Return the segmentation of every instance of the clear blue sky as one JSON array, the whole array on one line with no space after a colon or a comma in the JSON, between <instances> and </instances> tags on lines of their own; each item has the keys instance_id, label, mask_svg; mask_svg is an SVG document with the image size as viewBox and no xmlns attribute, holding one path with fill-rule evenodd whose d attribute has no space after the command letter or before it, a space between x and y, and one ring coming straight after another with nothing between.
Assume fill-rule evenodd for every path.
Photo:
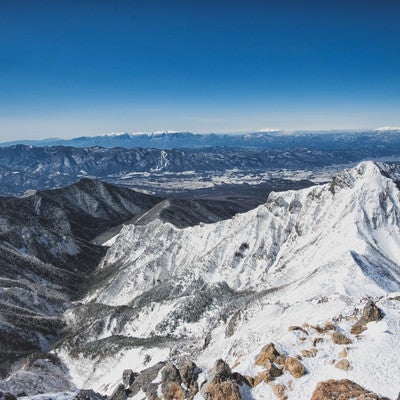
<instances>
[{"instance_id":1,"label":"clear blue sky","mask_svg":"<svg viewBox=\"0 0 400 400\"><path fill-rule=\"evenodd\" d=\"M196 1L48 0L0 0L0 140L56 136L67 137L116 131L188 130L198 132L240 130L252 130L262 128L301 129L358 128L400 124L400 1L375 0L259 1L215 1L202 0Z\"/></svg>"}]
</instances>

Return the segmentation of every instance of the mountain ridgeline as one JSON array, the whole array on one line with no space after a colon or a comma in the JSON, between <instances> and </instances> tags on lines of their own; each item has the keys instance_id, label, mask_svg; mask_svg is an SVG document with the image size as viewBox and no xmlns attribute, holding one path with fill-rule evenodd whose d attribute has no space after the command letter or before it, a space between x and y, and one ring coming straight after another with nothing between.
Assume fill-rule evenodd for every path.
<instances>
[{"instance_id":1,"label":"mountain ridgeline","mask_svg":"<svg viewBox=\"0 0 400 400\"><path fill-rule=\"evenodd\" d=\"M39 147L60 146L68 146L85 148L90 147L101 147L110 148L115 147L132 148L183 149L213 147L254 148L263 148L271 150L285 150L302 147L327 151L347 151L350 147L354 149L371 151L374 147L376 152L384 151L394 147L398 150L400 145L399 129L377 129L379 130L319 132L302 132L286 133L282 131L239 133L219 133L199 134L187 132L173 132L165 131L149 133L137 133L133 134L123 133L95 136L85 136L68 139L53 138L41 140L22 140L0 143L0 146L5 147L19 144L32 145Z\"/></svg>"},{"instance_id":2,"label":"mountain ridgeline","mask_svg":"<svg viewBox=\"0 0 400 400\"><path fill-rule=\"evenodd\" d=\"M400 136L394 133L376 134L345 134L341 136L323 135L274 136L262 135L269 145L232 147L235 142L235 136L229 136L230 145L226 144L222 147L204 147L196 149L183 149L131 148L115 147L111 148L95 147L82 148L61 146L39 147L24 145L16 145L9 147L0 147L0 195L22 195L25 191L67 186L84 177L101 179L112 183L127 184L136 176L150 176L163 174L178 175L185 173L208 175L212 177L216 174L234 170L246 173L287 170L314 170L330 166L355 163L365 159L395 158L400 152Z\"/></svg>"},{"instance_id":3,"label":"mountain ridgeline","mask_svg":"<svg viewBox=\"0 0 400 400\"><path fill-rule=\"evenodd\" d=\"M117 234L125 222L142 224L156 218L183 227L203 222L208 223L231 217L239 211L245 211L241 205L230 202L183 200L169 200L94 180L83 179L75 184L61 189L38 191L32 195L20 198L10 197L0 197L0 312L2 317L0 324L0 373L4 378L9 372L10 365L25 355L44 352L56 340L63 326L62 313L71 306L71 301L81 296L91 275L104 255L106 248L95 244L97 240Z\"/></svg>"},{"instance_id":4,"label":"mountain ridgeline","mask_svg":"<svg viewBox=\"0 0 400 400\"><path fill-rule=\"evenodd\" d=\"M370 397L351 396L346 398L394 399L400 386L398 370L400 328L398 323L400 282L400 168L396 165L362 162L353 168L344 170L327 183L284 192L271 192L265 202L248 212L241 202L160 198L87 178L62 189L46 190L21 198L0 198L1 237L0 246L0 312L1 390L30 395L69 391L65 398L75 398L75 389L89 388L115 399L202 399L269 399L276 398L326 400L334 395L317 397L318 391L355 390ZM192 372L189 380L184 372L189 368Z\"/></svg>"}]
</instances>

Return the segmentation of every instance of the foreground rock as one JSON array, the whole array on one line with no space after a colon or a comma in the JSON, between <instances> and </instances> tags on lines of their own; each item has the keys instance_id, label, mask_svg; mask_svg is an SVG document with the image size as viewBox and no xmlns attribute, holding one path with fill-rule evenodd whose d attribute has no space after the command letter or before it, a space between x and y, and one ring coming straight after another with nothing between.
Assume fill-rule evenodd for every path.
<instances>
[{"instance_id":1,"label":"foreground rock","mask_svg":"<svg viewBox=\"0 0 400 400\"><path fill-rule=\"evenodd\" d=\"M209 380L202 386L201 391L202 396L207 400L241 400L241 396L239 388L239 385L248 384L247 379L238 373L232 373L231 369L227 363L223 360L219 358L216 362L213 368L209 373Z\"/></svg>"},{"instance_id":2,"label":"foreground rock","mask_svg":"<svg viewBox=\"0 0 400 400\"><path fill-rule=\"evenodd\" d=\"M207 386L207 387L203 393L203 397L207 400L241 400L242 398L240 394L239 387L235 382L229 381L218 383L213 383Z\"/></svg>"},{"instance_id":3,"label":"foreground rock","mask_svg":"<svg viewBox=\"0 0 400 400\"><path fill-rule=\"evenodd\" d=\"M390 400L374 393L370 392L359 385L351 381L346 379L340 380L334 380L332 379L327 381L319 383L316 388L310 400L333 400L331 399L340 400Z\"/></svg>"},{"instance_id":4,"label":"foreground rock","mask_svg":"<svg viewBox=\"0 0 400 400\"><path fill-rule=\"evenodd\" d=\"M296 378L300 378L302 376L306 373L306 370L302 363L297 359L293 357L287 357L285 361L285 368L292 376Z\"/></svg>"},{"instance_id":5,"label":"foreground rock","mask_svg":"<svg viewBox=\"0 0 400 400\"><path fill-rule=\"evenodd\" d=\"M368 300L368 301L364 307L362 313L361 317L352 327L350 332L354 335L358 335L367 329L367 323L381 320L383 317L383 313L372 300Z\"/></svg>"}]
</instances>

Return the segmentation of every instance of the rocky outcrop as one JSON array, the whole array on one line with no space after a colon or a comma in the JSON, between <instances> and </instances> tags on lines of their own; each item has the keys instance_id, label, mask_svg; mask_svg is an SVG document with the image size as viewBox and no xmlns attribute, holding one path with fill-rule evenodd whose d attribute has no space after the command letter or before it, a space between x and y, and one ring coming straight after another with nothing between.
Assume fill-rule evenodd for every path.
<instances>
[{"instance_id":1,"label":"rocky outcrop","mask_svg":"<svg viewBox=\"0 0 400 400\"><path fill-rule=\"evenodd\" d=\"M287 388L285 385L281 384L273 384L272 387L274 394L281 400L285 400L288 398L286 394L286 390Z\"/></svg>"},{"instance_id":2,"label":"rocky outcrop","mask_svg":"<svg viewBox=\"0 0 400 400\"><path fill-rule=\"evenodd\" d=\"M383 317L383 313L372 300L368 300L363 309L361 317L351 328L351 333L354 335L358 335L367 329L367 323L381 320Z\"/></svg>"},{"instance_id":3,"label":"rocky outcrop","mask_svg":"<svg viewBox=\"0 0 400 400\"><path fill-rule=\"evenodd\" d=\"M270 343L266 345L265 345L260 352L256 358L255 363L256 365L264 367L267 366L268 362L273 362L278 360L279 361L282 356L276 349L274 343Z\"/></svg>"},{"instance_id":4,"label":"rocky outcrop","mask_svg":"<svg viewBox=\"0 0 400 400\"><path fill-rule=\"evenodd\" d=\"M341 369L345 371L348 371L352 369L352 368L348 360L344 358L336 363L335 366L336 368Z\"/></svg>"},{"instance_id":5,"label":"rocky outcrop","mask_svg":"<svg viewBox=\"0 0 400 400\"><path fill-rule=\"evenodd\" d=\"M17 400L17 397L12 394L8 392L6 392L4 393L0 391L0 400Z\"/></svg>"},{"instance_id":6,"label":"rocky outcrop","mask_svg":"<svg viewBox=\"0 0 400 400\"><path fill-rule=\"evenodd\" d=\"M323 382L318 383L316 388L312 395L311 400L333 400L331 399L340 400L390 400L370 392L359 385L347 379L342 380L330 380Z\"/></svg>"},{"instance_id":7,"label":"rocky outcrop","mask_svg":"<svg viewBox=\"0 0 400 400\"><path fill-rule=\"evenodd\" d=\"M123 371L122 380L123 385L128 388L129 387L132 385L136 378L139 374L135 372L134 373L131 369L127 369Z\"/></svg>"},{"instance_id":8,"label":"rocky outcrop","mask_svg":"<svg viewBox=\"0 0 400 400\"><path fill-rule=\"evenodd\" d=\"M227 363L224 360L220 359L215 362L214 367L209 374L209 382L212 383L219 383L227 380L231 378L232 373L231 369Z\"/></svg>"},{"instance_id":9,"label":"rocky outcrop","mask_svg":"<svg viewBox=\"0 0 400 400\"><path fill-rule=\"evenodd\" d=\"M333 344L334 343L338 345L344 345L351 344L352 342L352 340L345 336L343 333L339 332L333 332L332 337Z\"/></svg>"},{"instance_id":10,"label":"rocky outcrop","mask_svg":"<svg viewBox=\"0 0 400 400\"><path fill-rule=\"evenodd\" d=\"M209 380L201 387L201 393L206 400L241 400L239 386L244 383L248 384L247 379L239 374L232 374L231 368L229 366L224 360L220 359L216 361L213 369L209 373Z\"/></svg>"},{"instance_id":11,"label":"rocky outcrop","mask_svg":"<svg viewBox=\"0 0 400 400\"><path fill-rule=\"evenodd\" d=\"M207 400L241 400L242 398L237 384L233 382L229 381L225 381L217 384L212 384L208 385L207 389L203 393L203 397Z\"/></svg>"},{"instance_id":12,"label":"rocky outcrop","mask_svg":"<svg viewBox=\"0 0 400 400\"><path fill-rule=\"evenodd\" d=\"M189 394L189 398L191 399L198 393L199 387L197 382L200 370L195 363L190 360L186 360L181 366L179 370L181 379L183 384L187 387Z\"/></svg>"},{"instance_id":13,"label":"rocky outcrop","mask_svg":"<svg viewBox=\"0 0 400 400\"><path fill-rule=\"evenodd\" d=\"M161 390L165 400L172 400L178 398L184 398L183 389L182 391L181 385L182 381L181 377L180 372L170 361L161 371L161 375L162 381L161 386Z\"/></svg>"},{"instance_id":14,"label":"rocky outcrop","mask_svg":"<svg viewBox=\"0 0 400 400\"><path fill-rule=\"evenodd\" d=\"M126 389L124 385L123 384L119 384L112 394L110 398L110 400L127 400L128 396L127 394L128 394Z\"/></svg>"},{"instance_id":15,"label":"rocky outcrop","mask_svg":"<svg viewBox=\"0 0 400 400\"><path fill-rule=\"evenodd\" d=\"M133 383L129 386L128 391L129 396L133 396L137 394L141 390L149 395L153 392L154 388L152 384L159 372L164 366L166 362L160 362L140 372L135 379Z\"/></svg>"},{"instance_id":16,"label":"rocky outcrop","mask_svg":"<svg viewBox=\"0 0 400 400\"><path fill-rule=\"evenodd\" d=\"M107 398L106 397L92 390L79 390L76 394L74 398L74 400L104 400Z\"/></svg>"},{"instance_id":17,"label":"rocky outcrop","mask_svg":"<svg viewBox=\"0 0 400 400\"><path fill-rule=\"evenodd\" d=\"M300 378L302 376L306 373L306 370L302 363L296 358L292 357L287 357L285 361L285 370L287 370L292 376L296 378Z\"/></svg>"}]
</instances>

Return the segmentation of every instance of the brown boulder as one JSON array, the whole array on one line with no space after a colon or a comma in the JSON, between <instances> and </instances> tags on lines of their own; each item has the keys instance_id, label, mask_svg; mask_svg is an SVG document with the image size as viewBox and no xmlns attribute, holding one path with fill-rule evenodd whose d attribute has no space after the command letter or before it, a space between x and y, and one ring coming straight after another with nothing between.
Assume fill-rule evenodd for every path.
<instances>
[{"instance_id":1,"label":"brown boulder","mask_svg":"<svg viewBox=\"0 0 400 400\"><path fill-rule=\"evenodd\" d=\"M341 369L345 371L348 371L352 369L352 368L348 360L347 359L343 359L339 361L335 364L335 366L336 368Z\"/></svg>"},{"instance_id":2,"label":"brown boulder","mask_svg":"<svg viewBox=\"0 0 400 400\"><path fill-rule=\"evenodd\" d=\"M338 353L338 357L341 358L343 358L347 357L347 350L348 349L344 348Z\"/></svg>"},{"instance_id":3,"label":"brown boulder","mask_svg":"<svg viewBox=\"0 0 400 400\"><path fill-rule=\"evenodd\" d=\"M288 331L300 331L306 334L307 336L308 334L308 332L303 328L299 326L290 326L288 329Z\"/></svg>"},{"instance_id":4,"label":"brown boulder","mask_svg":"<svg viewBox=\"0 0 400 400\"><path fill-rule=\"evenodd\" d=\"M313 357L315 357L318 351L315 347L308 350L301 350L301 355L306 358Z\"/></svg>"},{"instance_id":5,"label":"brown boulder","mask_svg":"<svg viewBox=\"0 0 400 400\"><path fill-rule=\"evenodd\" d=\"M324 326L317 325L313 325L310 327L314 329L319 333L326 333L329 331L333 331L336 329L334 324L331 322L327 322Z\"/></svg>"},{"instance_id":6,"label":"brown boulder","mask_svg":"<svg viewBox=\"0 0 400 400\"><path fill-rule=\"evenodd\" d=\"M263 382L268 383L272 381L273 379L273 378L268 371L261 371L254 379L253 386L257 386L259 383Z\"/></svg>"},{"instance_id":7,"label":"brown boulder","mask_svg":"<svg viewBox=\"0 0 400 400\"><path fill-rule=\"evenodd\" d=\"M165 400L175 400L173 399L179 400L173 396L178 395L184 398L182 389L180 394L178 388L179 390L182 381L179 370L173 364L169 362L165 366L161 371L161 389L163 396Z\"/></svg>"},{"instance_id":8,"label":"brown boulder","mask_svg":"<svg viewBox=\"0 0 400 400\"><path fill-rule=\"evenodd\" d=\"M369 322L378 321L382 319L383 317L383 313L376 305L373 301L369 300L364 307L362 313L361 319L367 323Z\"/></svg>"},{"instance_id":9,"label":"brown boulder","mask_svg":"<svg viewBox=\"0 0 400 400\"><path fill-rule=\"evenodd\" d=\"M339 332L334 332L332 335L332 339L333 343L340 345L345 345L350 344L352 343L351 339L350 339L343 334Z\"/></svg>"},{"instance_id":10,"label":"brown boulder","mask_svg":"<svg viewBox=\"0 0 400 400\"><path fill-rule=\"evenodd\" d=\"M232 373L231 369L227 363L224 360L220 359L216 361L214 366L212 370L210 371L209 376L209 383L219 383L227 380L231 378Z\"/></svg>"},{"instance_id":11,"label":"brown boulder","mask_svg":"<svg viewBox=\"0 0 400 400\"><path fill-rule=\"evenodd\" d=\"M306 373L306 370L302 363L297 359L293 357L287 357L285 361L285 368L292 376L296 378L300 378L302 376Z\"/></svg>"},{"instance_id":12,"label":"brown boulder","mask_svg":"<svg viewBox=\"0 0 400 400\"><path fill-rule=\"evenodd\" d=\"M340 400L390 400L370 392L359 385L347 379L339 380L334 380L332 379L327 381L318 383L318 384L310 400L333 400L331 399Z\"/></svg>"},{"instance_id":13,"label":"brown boulder","mask_svg":"<svg viewBox=\"0 0 400 400\"><path fill-rule=\"evenodd\" d=\"M286 390L287 389L285 385L281 384L276 384L271 386L275 395L281 400L285 400L287 399Z\"/></svg>"},{"instance_id":14,"label":"brown boulder","mask_svg":"<svg viewBox=\"0 0 400 400\"><path fill-rule=\"evenodd\" d=\"M199 389L197 381L200 371L200 370L195 363L187 359L181 366L179 370L181 379L184 385L188 388L189 392L189 399L193 398L197 393Z\"/></svg>"},{"instance_id":15,"label":"brown boulder","mask_svg":"<svg viewBox=\"0 0 400 400\"><path fill-rule=\"evenodd\" d=\"M268 360L267 359L264 365L267 372L273 377L278 377L282 375L282 369L278 368L275 364Z\"/></svg>"},{"instance_id":16,"label":"brown boulder","mask_svg":"<svg viewBox=\"0 0 400 400\"><path fill-rule=\"evenodd\" d=\"M255 363L257 365L265 367L267 361L274 362L278 357L282 356L276 349L274 343L270 343L266 345L265 345L260 352L256 358Z\"/></svg>"},{"instance_id":17,"label":"brown boulder","mask_svg":"<svg viewBox=\"0 0 400 400\"><path fill-rule=\"evenodd\" d=\"M368 300L363 309L361 317L353 326L351 329L351 333L354 335L358 335L367 329L366 324L370 322L377 321L381 320L384 315L383 313L376 305L372 300Z\"/></svg>"},{"instance_id":18,"label":"brown boulder","mask_svg":"<svg viewBox=\"0 0 400 400\"><path fill-rule=\"evenodd\" d=\"M168 388L168 393L165 395L164 393L164 400L185 400L185 394L181 386L175 383L171 383Z\"/></svg>"},{"instance_id":19,"label":"brown boulder","mask_svg":"<svg viewBox=\"0 0 400 400\"><path fill-rule=\"evenodd\" d=\"M351 334L355 335L359 335L360 334L366 330L368 330L367 329L366 325L362 322L361 321L358 321L352 326L351 330Z\"/></svg>"},{"instance_id":20,"label":"brown boulder","mask_svg":"<svg viewBox=\"0 0 400 400\"><path fill-rule=\"evenodd\" d=\"M240 393L239 388L237 384L231 381L225 381L218 383L213 383L209 384L203 392L203 396L207 400L242 400Z\"/></svg>"}]
</instances>

